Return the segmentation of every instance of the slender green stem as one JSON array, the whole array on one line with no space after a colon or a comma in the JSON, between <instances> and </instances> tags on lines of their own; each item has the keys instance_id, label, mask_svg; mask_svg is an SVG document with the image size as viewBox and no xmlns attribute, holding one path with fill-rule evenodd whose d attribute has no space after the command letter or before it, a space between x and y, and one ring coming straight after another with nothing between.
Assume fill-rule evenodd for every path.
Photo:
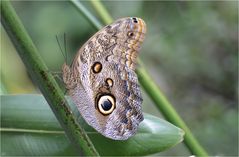
<instances>
[{"instance_id":1,"label":"slender green stem","mask_svg":"<svg viewBox=\"0 0 239 157\"><path fill-rule=\"evenodd\" d=\"M78 10L84 17L85 15L85 17L94 28L95 26L95 29L99 29L102 28L102 24L86 9L79 1L74 0L70 0L70 1L73 5L73 6L77 8L77 12ZM90 21L94 21L93 23Z\"/></svg>"},{"instance_id":2,"label":"slender green stem","mask_svg":"<svg viewBox=\"0 0 239 157\"><path fill-rule=\"evenodd\" d=\"M25 133L29 133L44 134L64 134L64 131L59 131L45 130L41 130L27 129L12 128L0 128L0 132L15 132L16 134L16 132L20 133L19 132Z\"/></svg>"},{"instance_id":3,"label":"slender green stem","mask_svg":"<svg viewBox=\"0 0 239 157\"><path fill-rule=\"evenodd\" d=\"M67 136L80 154L83 153L79 150L82 150L85 155L94 156L98 156L98 152L97 152L89 138L82 127L78 125L76 120L70 110L70 108L61 90L55 80L53 76L49 71L47 67L42 60L36 48L17 15L15 11L10 2L5 0L6 1L1 1L1 21L12 42L16 48L28 71L30 75L35 82L38 86L54 113L64 130Z\"/></svg>"},{"instance_id":4,"label":"slender green stem","mask_svg":"<svg viewBox=\"0 0 239 157\"><path fill-rule=\"evenodd\" d=\"M159 89L154 81L152 80L142 64L140 60L139 61L139 66L136 71L139 78L139 80L144 89L154 102L156 106L162 113L167 120L181 128L185 131L185 136L184 140L185 144L192 154L200 156L207 156L207 153L198 142L182 119L178 114L174 108ZM91 3L101 18L104 23L107 24L111 23L113 21L111 17L100 1L91 0ZM94 24L96 22L91 20L91 23ZM83 10L82 12L84 14L85 14ZM88 19L88 16L84 16L87 17Z\"/></svg>"},{"instance_id":5,"label":"slender green stem","mask_svg":"<svg viewBox=\"0 0 239 157\"><path fill-rule=\"evenodd\" d=\"M98 0L90 0L91 3L94 8L97 12L104 23L104 24L108 24L112 23L113 19L109 14L107 10L105 8L103 4Z\"/></svg>"}]
</instances>

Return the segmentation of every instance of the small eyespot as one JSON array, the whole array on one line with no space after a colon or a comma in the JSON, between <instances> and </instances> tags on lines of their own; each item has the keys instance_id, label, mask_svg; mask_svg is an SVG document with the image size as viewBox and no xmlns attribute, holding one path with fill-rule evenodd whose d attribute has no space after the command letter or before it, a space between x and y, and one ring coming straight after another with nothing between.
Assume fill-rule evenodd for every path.
<instances>
[{"instance_id":1,"label":"small eyespot","mask_svg":"<svg viewBox=\"0 0 239 157\"><path fill-rule=\"evenodd\" d=\"M107 78L106 81L106 82L109 87L113 87L113 80L111 78Z\"/></svg>"},{"instance_id":2,"label":"small eyespot","mask_svg":"<svg viewBox=\"0 0 239 157\"><path fill-rule=\"evenodd\" d=\"M95 73L99 73L102 69L102 64L99 62L95 62L92 67L92 71Z\"/></svg>"},{"instance_id":3,"label":"small eyespot","mask_svg":"<svg viewBox=\"0 0 239 157\"><path fill-rule=\"evenodd\" d=\"M138 23L137 19L134 17L132 18L134 23Z\"/></svg>"},{"instance_id":4,"label":"small eyespot","mask_svg":"<svg viewBox=\"0 0 239 157\"><path fill-rule=\"evenodd\" d=\"M113 96L111 95L104 95L100 97L97 103L97 106L100 113L104 115L108 115L113 112L113 111L115 108L115 100Z\"/></svg>"},{"instance_id":5,"label":"small eyespot","mask_svg":"<svg viewBox=\"0 0 239 157\"><path fill-rule=\"evenodd\" d=\"M134 35L134 33L132 32L128 32L128 34L126 34L130 37L133 37Z\"/></svg>"}]
</instances>

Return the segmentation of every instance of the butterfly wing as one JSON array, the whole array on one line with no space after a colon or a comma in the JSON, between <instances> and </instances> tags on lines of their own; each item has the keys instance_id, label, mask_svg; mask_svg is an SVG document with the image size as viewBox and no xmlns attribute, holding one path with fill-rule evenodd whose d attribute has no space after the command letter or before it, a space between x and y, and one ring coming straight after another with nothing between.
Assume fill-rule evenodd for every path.
<instances>
[{"instance_id":1,"label":"butterfly wing","mask_svg":"<svg viewBox=\"0 0 239 157\"><path fill-rule=\"evenodd\" d=\"M141 106L142 102L142 98L137 76L135 72L136 59L141 45L144 39L146 31L146 26L143 20L139 18L123 18L105 27L98 32L84 44L77 54L71 68L72 74L75 78L78 78L77 85L69 91L70 95L77 106L81 114L87 122L87 123L93 127L103 135L112 139L121 140L127 139L136 133L139 124L143 119Z\"/></svg>"}]
</instances>

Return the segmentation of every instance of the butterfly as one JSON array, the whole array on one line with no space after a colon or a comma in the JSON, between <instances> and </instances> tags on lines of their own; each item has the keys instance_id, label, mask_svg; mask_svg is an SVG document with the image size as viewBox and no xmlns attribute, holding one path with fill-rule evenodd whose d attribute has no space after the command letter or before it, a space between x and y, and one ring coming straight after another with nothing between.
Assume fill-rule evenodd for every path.
<instances>
[{"instance_id":1,"label":"butterfly","mask_svg":"<svg viewBox=\"0 0 239 157\"><path fill-rule=\"evenodd\" d=\"M122 18L103 28L90 38L80 49L79 49L70 67L65 62L62 67L63 76L63 80L70 96L77 107L80 113L87 123L104 136L116 140L125 140L136 134L139 124L144 118L142 112L142 101L143 101L137 76L135 72L137 57L146 33L146 24L142 19L134 17L125 17L127 18Z\"/></svg>"}]
</instances>

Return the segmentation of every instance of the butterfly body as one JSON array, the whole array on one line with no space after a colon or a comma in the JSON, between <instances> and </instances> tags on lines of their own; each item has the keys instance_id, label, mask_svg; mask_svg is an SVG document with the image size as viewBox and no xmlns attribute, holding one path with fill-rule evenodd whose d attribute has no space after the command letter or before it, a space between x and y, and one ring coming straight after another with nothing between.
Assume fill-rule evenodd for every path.
<instances>
[{"instance_id":1,"label":"butterfly body","mask_svg":"<svg viewBox=\"0 0 239 157\"><path fill-rule=\"evenodd\" d=\"M136 58L146 32L146 26L142 19L136 18L123 18L105 27L98 32L85 43L78 52L71 67L70 67L65 64L63 66L63 79L67 89L69 90L69 94L83 117L89 125L90 125L103 135L109 138L117 140L125 140L127 139L136 133L139 124L143 119L141 105L143 100L141 94L137 76L134 70L135 70Z\"/></svg>"}]
</instances>

